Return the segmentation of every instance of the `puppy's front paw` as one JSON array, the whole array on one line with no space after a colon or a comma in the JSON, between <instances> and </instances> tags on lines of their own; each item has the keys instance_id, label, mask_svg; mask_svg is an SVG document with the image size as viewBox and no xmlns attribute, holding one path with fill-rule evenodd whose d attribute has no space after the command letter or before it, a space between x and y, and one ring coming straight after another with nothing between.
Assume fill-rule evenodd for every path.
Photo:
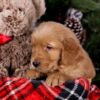
<instances>
[{"instance_id":1,"label":"puppy's front paw","mask_svg":"<svg viewBox=\"0 0 100 100\"><path fill-rule=\"evenodd\" d=\"M3 77L8 76L8 72L6 68L4 68L0 67L0 77Z\"/></svg>"},{"instance_id":2,"label":"puppy's front paw","mask_svg":"<svg viewBox=\"0 0 100 100\"><path fill-rule=\"evenodd\" d=\"M40 77L41 75L42 74L37 71L33 69L30 70L27 70L25 77L31 79L36 79Z\"/></svg>"},{"instance_id":3,"label":"puppy's front paw","mask_svg":"<svg viewBox=\"0 0 100 100\"><path fill-rule=\"evenodd\" d=\"M52 87L57 86L58 86L62 84L66 81L65 76L58 72L56 73L49 74L46 80L46 83L50 86L54 86Z\"/></svg>"}]
</instances>

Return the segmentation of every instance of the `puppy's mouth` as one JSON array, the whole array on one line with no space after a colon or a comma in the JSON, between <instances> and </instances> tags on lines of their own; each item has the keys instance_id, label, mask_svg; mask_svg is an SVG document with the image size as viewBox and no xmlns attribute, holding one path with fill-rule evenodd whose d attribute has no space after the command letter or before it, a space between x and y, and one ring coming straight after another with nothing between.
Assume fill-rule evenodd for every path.
<instances>
[{"instance_id":1,"label":"puppy's mouth","mask_svg":"<svg viewBox=\"0 0 100 100\"><path fill-rule=\"evenodd\" d=\"M57 64L53 63L51 64L48 65L50 66L44 66L34 67L32 64L31 68L36 70L42 73L46 74L50 72L52 72L56 70L57 70L58 67Z\"/></svg>"},{"instance_id":2,"label":"puppy's mouth","mask_svg":"<svg viewBox=\"0 0 100 100\"><path fill-rule=\"evenodd\" d=\"M42 73L46 73L44 74L49 73L55 71L56 69L53 65L51 68L45 69L44 69L40 67L41 68L36 68L36 70Z\"/></svg>"}]
</instances>

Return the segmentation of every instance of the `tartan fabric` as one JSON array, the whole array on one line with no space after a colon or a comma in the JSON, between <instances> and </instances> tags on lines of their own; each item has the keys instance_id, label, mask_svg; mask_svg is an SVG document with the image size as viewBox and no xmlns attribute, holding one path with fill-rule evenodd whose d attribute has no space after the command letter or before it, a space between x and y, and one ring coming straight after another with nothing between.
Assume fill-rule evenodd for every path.
<instances>
[{"instance_id":1,"label":"tartan fabric","mask_svg":"<svg viewBox=\"0 0 100 100\"><path fill-rule=\"evenodd\" d=\"M89 83L86 79L82 78L78 79L74 81L69 81L65 83L58 87L59 86L54 87L50 87L43 81L30 80L23 78L14 78L4 77L6 78L1 78L0 81L0 100L86 100L88 95L88 91L90 87Z\"/></svg>"},{"instance_id":2,"label":"tartan fabric","mask_svg":"<svg viewBox=\"0 0 100 100\"><path fill-rule=\"evenodd\" d=\"M31 80L29 80L22 78L7 78L9 77L0 79L0 100L26 100L26 98L26 97L30 96L31 98L31 95L30 95L33 91L34 90L32 85L30 81ZM29 99L27 99L27 100L31 100Z\"/></svg>"},{"instance_id":3,"label":"tartan fabric","mask_svg":"<svg viewBox=\"0 0 100 100\"><path fill-rule=\"evenodd\" d=\"M88 94L88 96L89 100L100 100L100 90L96 85L92 85L90 88L90 90Z\"/></svg>"}]
</instances>

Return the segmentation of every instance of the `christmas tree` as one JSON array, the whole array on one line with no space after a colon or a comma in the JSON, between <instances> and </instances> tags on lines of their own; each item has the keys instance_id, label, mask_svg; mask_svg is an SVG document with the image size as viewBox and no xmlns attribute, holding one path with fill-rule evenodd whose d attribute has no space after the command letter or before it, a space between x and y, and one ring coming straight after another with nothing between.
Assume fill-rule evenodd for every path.
<instances>
[{"instance_id":1,"label":"christmas tree","mask_svg":"<svg viewBox=\"0 0 100 100\"><path fill-rule=\"evenodd\" d=\"M42 20L48 21L49 20L58 21L56 22L64 23L66 17L66 13L67 11L70 7L80 10L83 14L82 24L83 26L86 30L86 41L83 47L87 51L90 56L90 57L92 60L96 70L96 74L97 72L95 79L94 78L93 82L98 85L100 84L100 0L46 0L46 2L47 10L45 14L41 19Z\"/></svg>"}]
</instances>

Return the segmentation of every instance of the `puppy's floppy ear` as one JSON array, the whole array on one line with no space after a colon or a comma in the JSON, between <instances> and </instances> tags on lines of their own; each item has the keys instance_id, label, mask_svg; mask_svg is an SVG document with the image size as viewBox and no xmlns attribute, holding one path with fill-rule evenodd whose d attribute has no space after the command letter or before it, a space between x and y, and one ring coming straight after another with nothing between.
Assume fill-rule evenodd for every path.
<instances>
[{"instance_id":1,"label":"puppy's floppy ear","mask_svg":"<svg viewBox=\"0 0 100 100\"><path fill-rule=\"evenodd\" d=\"M72 64L75 60L76 56L77 56L80 49L80 47L78 46L80 46L77 40L71 37L69 38L66 37L63 41L63 47L62 51L62 55L61 58L62 56L61 61L62 62L65 64L65 63L69 65L70 64Z\"/></svg>"},{"instance_id":2,"label":"puppy's floppy ear","mask_svg":"<svg viewBox=\"0 0 100 100\"><path fill-rule=\"evenodd\" d=\"M35 7L36 11L37 18L39 18L44 14L46 9L45 6L45 1L43 0L32 0L33 3Z\"/></svg>"}]
</instances>

